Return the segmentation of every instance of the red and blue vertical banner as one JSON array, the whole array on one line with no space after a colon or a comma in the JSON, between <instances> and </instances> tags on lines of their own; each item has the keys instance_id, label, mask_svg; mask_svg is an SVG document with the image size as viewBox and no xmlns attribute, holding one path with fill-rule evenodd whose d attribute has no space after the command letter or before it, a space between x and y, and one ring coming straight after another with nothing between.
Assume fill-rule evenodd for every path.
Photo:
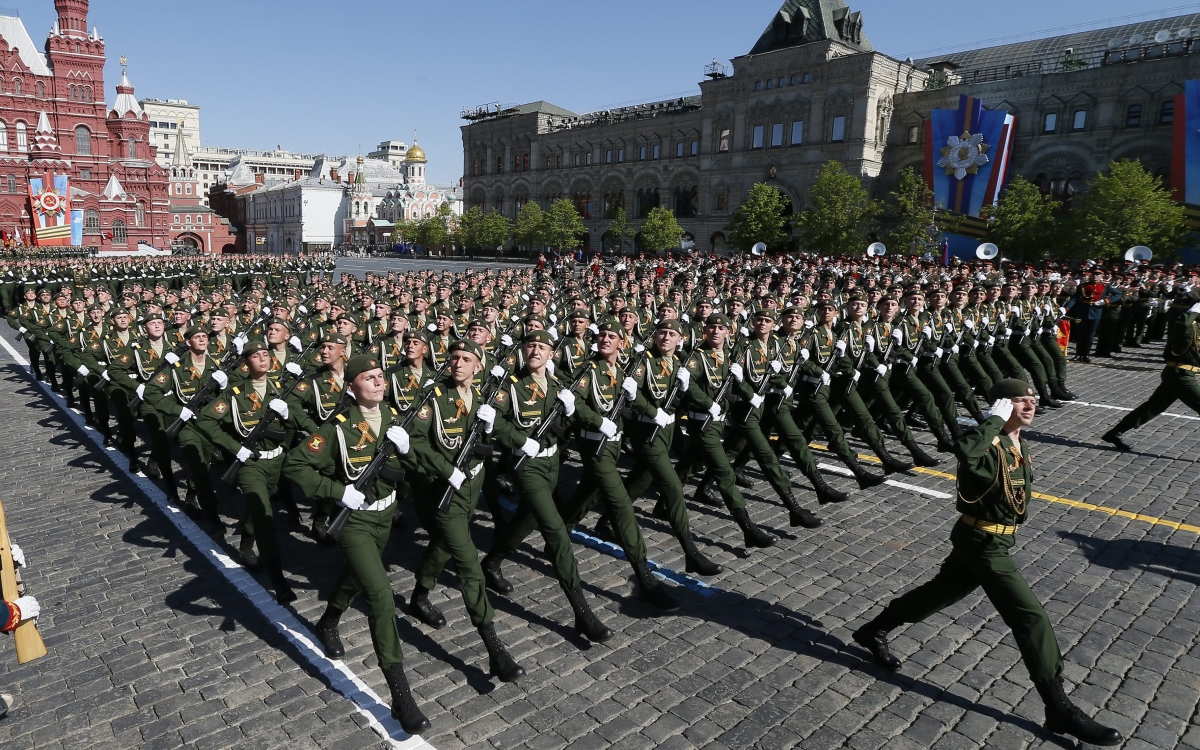
<instances>
[{"instance_id":1,"label":"red and blue vertical banner","mask_svg":"<svg viewBox=\"0 0 1200 750\"><path fill-rule=\"evenodd\" d=\"M29 185L34 245L39 246L70 246L72 242L69 179L68 175L53 175L47 174L43 177L30 178Z\"/></svg>"},{"instance_id":2,"label":"red and blue vertical banner","mask_svg":"<svg viewBox=\"0 0 1200 750\"><path fill-rule=\"evenodd\" d=\"M964 215L979 216L982 207L995 205L1007 180L1014 138L1015 117L1006 111L984 109L982 101L974 97L962 95L956 110L933 110L925 125L925 176L937 206Z\"/></svg>"},{"instance_id":3,"label":"red and blue vertical banner","mask_svg":"<svg viewBox=\"0 0 1200 750\"><path fill-rule=\"evenodd\" d=\"M1184 93L1175 95L1174 105L1172 164L1171 174L1175 200L1190 204L1200 205L1200 80L1187 80Z\"/></svg>"}]
</instances>

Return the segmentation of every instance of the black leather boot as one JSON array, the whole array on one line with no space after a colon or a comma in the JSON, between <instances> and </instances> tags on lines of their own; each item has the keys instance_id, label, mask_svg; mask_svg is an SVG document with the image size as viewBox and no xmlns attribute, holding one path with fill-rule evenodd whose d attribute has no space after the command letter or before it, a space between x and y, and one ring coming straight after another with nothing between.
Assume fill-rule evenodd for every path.
<instances>
[{"instance_id":1,"label":"black leather boot","mask_svg":"<svg viewBox=\"0 0 1200 750\"><path fill-rule=\"evenodd\" d=\"M915 440L904 446L909 452L916 466L929 468L941 464L940 459L935 458L925 453Z\"/></svg>"},{"instance_id":2,"label":"black leather boot","mask_svg":"<svg viewBox=\"0 0 1200 750\"><path fill-rule=\"evenodd\" d=\"M1121 438L1123 433L1114 428L1105 433L1100 439L1111 444L1119 450L1123 452L1130 452L1134 449Z\"/></svg>"},{"instance_id":3,"label":"black leather boot","mask_svg":"<svg viewBox=\"0 0 1200 750\"><path fill-rule=\"evenodd\" d=\"M638 595L639 599L662 611L674 611L679 609L680 605L651 573L645 560L633 562L634 573L638 581L639 588Z\"/></svg>"},{"instance_id":4,"label":"black leather boot","mask_svg":"<svg viewBox=\"0 0 1200 750\"><path fill-rule=\"evenodd\" d=\"M685 572L705 576L712 576L723 572L723 567L711 561L699 551L690 532L679 539L685 555Z\"/></svg>"},{"instance_id":5,"label":"black leather boot","mask_svg":"<svg viewBox=\"0 0 1200 750\"><path fill-rule=\"evenodd\" d=\"M706 476L700 482L693 496L694 501L710 507L722 507L723 503L718 493L712 491L711 487L711 483Z\"/></svg>"},{"instance_id":6,"label":"black leather boot","mask_svg":"<svg viewBox=\"0 0 1200 750\"><path fill-rule=\"evenodd\" d=\"M899 473L911 470L914 466L913 462L908 462L897 458L888 452L884 446L880 445L875 451L876 455L880 458L881 464L884 469L885 474Z\"/></svg>"},{"instance_id":7,"label":"black leather boot","mask_svg":"<svg viewBox=\"0 0 1200 750\"><path fill-rule=\"evenodd\" d=\"M504 577L501 566L504 559L500 556L489 552L480 563L484 574L486 587L503 594L511 593L514 589L513 585Z\"/></svg>"},{"instance_id":8,"label":"black leather boot","mask_svg":"<svg viewBox=\"0 0 1200 750\"><path fill-rule=\"evenodd\" d=\"M1055 399L1050 393L1048 386L1044 382L1039 390L1039 397L1040 403L1049 408L1056 409L1062 408L1063 404Z\"/></svg>"},{"instance_id":9,"label":"black leather boot","mask_svg":"<svg viewBox=\"0 0 1200 750\"><path fill-rule=\"evenodd\" d=\"M938 452L953 453L955 440L942 425L936 425L930 429L937 442L936 449Z\"/></svg>"},{"instance_id":10,"label":"black leather boot","mask_svg":"<svg viewBox=\"0 0 1200 750\"><path fill-rule=\"evenodd\" d=\"M747 489L753 488L754 484L752 480L739 468L734 470L736 487Z\"/></svg>"},{"instance_id":11,"label":"black leather boot","mask_svg":"<svg viewBox=\"0 0 1200 750\"><path fill-rule=\"evenodd\" d=\"M887 641L887 634L891 628L881 622L881 616L864 625L852 634L853 640L868 650L877 663L890 671L898 671L901 667L901 661L895 656L890 653Z\"/></svg>"},{"instance_id":12,"label":"black leather boot","mask_svg":"<svg viewBox=\"0 0 1200 750\"><path fill-rule=\"evenodd\" d=\"M620 539L608 513L606 512L600 516L593 530L593 535L601 540L620 547L621 545Z\"/></svg>"},{"instance_id":13,"label":"black leather boot","mask_svg":"<svg viewBox=\"0 0 1200 750\"><path fill-rule=\"evenodd\" d=\"M1044 727L1048 732L1073 736L1082 743L1103 746L1113 746L1121 744L1124 740L1121 734L1115 729L1103 726L1085 714L1066 697L1061 677L1050 681L1034 682L1035 686L1045 705L1046 717Z\"/></svg>"},{"instance_id":14,"label":"black leather boot","mask_svg":"<svg viewBox=\"0 0 1200 750\"><path fill-rule=\"evenodd\" d=\"M841 491L837 490L827 483L820 471L818 470L808 477L814 488L820 505L844 502L849 499L849 494Z\"/></svg>"},{"instance_id":15,"label":"black leather boot","mask_svg":"<svg viewBox=\"0 0 1200 750\"><path fill-rule=\"evenodd\" d=\"M270 569L270 576L272 584L275 589L275 598L277 602L282 605L286 605L294 602L298 598L287 580L279 563L274 563Z\"/></svg>"},{"instance_id":16,"label":"black leather boot","mask_svg":"<svg viewBox=\"0 0 1200 750\"><path fill-rule=\"evenodd\" d=\"M1056 380L1057 388L1057 392L1056 397L1062 400L1076 400L1078 397L1065 386L1065 380Z\"/></svg>"},{"instance_id":17,"label":"black leather boot","mask_svg":"<svg viewBox=\"0 0 1200 750\"><path fill-rule=\"evenodd\" d=\"M412 736L429 729L431 725L429 721L419 709L414 699L401 663L397 663L382 668L391 696L391 713L394 718L399 721L404 731Z\"/></svg>"},{"instance_id":18,"label":"black leather boot","mask_svg":"<svg viewBox=\"0 0 1200 750\"><path fill-rule=\"evenodd\" d=\"M340 638L340 633L338 627L338 621L341 613L335 613L331 610L327 609L315 626L316 635L321 642L325 653L329 658L338 659L345 655L345 650Z\"/></svg>"},{"instance_id":19,"label":"black leather boot","mask_svg":"<svg viewBox=\"0 0 1200 750\"><path fill-rule=\"evenodd\" d=\"M595 642L603 642L613 637L614 632L600 621L595 615L588 604L581 586L577 583L574 588L563 587L576 618L575 625L576 629L589 640Z\"/></svg>"},{"instance_id":20,"label":"black leather boot","mask_svg":"<svg viewBox=\"0 0 1200 750\"><path fill-rule=\"evenodd\" d=\"M794 528L802 526L811 529L819 528L823 523L820 518L800 506L794 494L790 494L782 499L783 503L789 512L789 520L790 526Z\"/></svg>"},{"instance_id":21,"label":"black leather boot","mask_svg":"<svg viewBox=\"0 0 1200 750\"><path fill-rule=\"evenodd\" d=\"M525 671L515 661L508 652L496 633L494 624L490 623L477 628L489 653L489 672L503 682L514 682L525 675Z\"/></svg>"},{"instance_id":22,"label":"black leather boot","mask_svg":"<svg viewBox=\"0 0 1200 750\"><path fill-rule=\"evenodd\" d=\"M249 570L257 570L260 566L260 559L255 550L254 538L246 534L242 534L239 546L239 554L243 567Z\"/></svg>"},{"instance_id":23,"label":"black leather boot","mask_svg":"<svg viewBox=\"0 0 1200 750\"><path fill-rule=\"evenodd\" d=\"M743 532L746 548L767 548L773 546L775 539L770 535L760 530L750 518L745 508L731 510L732 517Z\"/></svg>"},{"instance_id":24,"label":"black leather boot","mask_svg":"<svg viewBox=\"0 0 1200 750\"><path fill-rule=\"evenodd\" d=\"M429 590L420 585L416 585L410 600L410 611L429 627L439 629L446 625L446 619L440 610L428 600Z\"/></svg>"},{"instance_id":25,"label":"black leather boot","mask_svg":"<svg viewBox=\"0 0 1200 750\"><path fill-rule=\"evenodd\" d=\"M851 459L848 465L858 483L860 489L868 489L883 484L885 480L885 476L875 475L868 471L855 459Z\"/></svg>"}]
</instances>

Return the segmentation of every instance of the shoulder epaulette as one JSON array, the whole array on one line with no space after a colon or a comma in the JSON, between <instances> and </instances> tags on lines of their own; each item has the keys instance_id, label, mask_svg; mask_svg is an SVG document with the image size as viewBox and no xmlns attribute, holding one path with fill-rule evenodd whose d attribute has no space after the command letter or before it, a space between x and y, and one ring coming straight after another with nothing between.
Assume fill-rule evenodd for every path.
<instances>
[{"instance_id":1,"label":"shoulder epaulette","mask_svg":"<svg viewBox=\"0 0 1200 750\"><path fill-rule=\"evenodd\" d=\"M336 418L340 423L344 423L348 420L347 419L343 414L338 414L337 416L336 414Z\"/></svg>"},{"instance_id":2,"label":"shoulder epaulette","mask_svg":"<svg viewBox=\"0 0 1200 750\"><path fill-rule=\"evenodd\" d=\"M513 383L518 383L519 379L514 375L510 375L510 377Z\"/></svg>"},{"instance_id":3,"label":"shoulder epaulette","mask_svg":"<svg viewBox=\"0 0 1200 750\"><path fill-rule=\"evenodd\" d=\"M441 393L440 387L435 386L434 388L435 396L440 397L442 396L442 391Z\"/></svg>"},{"instance_id":4,"label":"shoulder epaulette","mask_svg":"<svg viewBox=\"0 0 1200 750\"><path fill-rule=\"evenodd\" d=\"M389 407L393 416L398 416L398 411L393 407Z\"/></svg>"},{"instance_id":5,"label":"shoulder epaulette","mask_svg":"<svg viewBox=\"0 0 1200 750\"><path fill-rule=\"evenodd\" d=\"M237 386L234 386L232 389L233 393L239 396L241 392Z\"/></svg>"}]
</instances>

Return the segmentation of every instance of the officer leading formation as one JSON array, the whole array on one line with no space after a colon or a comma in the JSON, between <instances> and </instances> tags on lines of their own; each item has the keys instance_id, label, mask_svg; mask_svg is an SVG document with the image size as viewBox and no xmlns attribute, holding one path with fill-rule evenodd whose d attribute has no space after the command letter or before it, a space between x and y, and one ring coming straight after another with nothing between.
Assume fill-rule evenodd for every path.
<instances>
[{"instance_id":1,"label":"officer leading formation","mask_svg":"<svg viewBox=\"0 0 1200 750\"><path fill-rule=\"evenodd\" d=\"M947 269L913 259L790 257L621 261L617 266L513 268L438 273L427 269L334 278L331 256L132 259L40 258L0 259L0 305L28 352L33 372L125 456L131 471L145 473L218 542L228 533L220 504L236 492L246 509L235 525L241 564L265 574L280 604L295 601L281 555L275 505L298 525L305 505L312 537L342 550L343 572L315 629L330 658L344 655L338 625L360 594L367 602L370 636L399 721L412 734L430 727L408 685L383 553L408 497L429 537L407 604L414 616L434 630L447 620L429 598L441 570L453 563L465 608L489 655L490 673L505 682L525 675L497 633L491 597L514 591L503 565L535 530L581 634L594 642L614 637L586 598L568 531L596 512L592 534L621 547L634 573L637 598L661 613L681 605L653 573L633 504L650 488L658 495L652 514L668 523L692 575L715 576L723 570L692 536L685 488L697 478L691 501L729 510L731 541L749 552L777 541L757 524L764 503L780 502L794 528L820 528L819 508L885 482L885 476L958 459L959 511L948 562L931 582L899 598L853 636L887 669L901 666L886 648L888 630L923 618L982 586L1012 630L1046 707L1046 728L1097 744L1120 742L1120 735L1083 715L1062 690L1062 662L1050 623L1007 554L1028 511L1034 473L1020 429L1070 398L1065 330L1074 322L1075 358L1084 362L1166 337L1163 387L1103 437L1113 445L1178 399L1200 408L1200 289L1196 271L1137 265L1070 267L966 263ZM830 484L817 469L809 444L819 434L853 478L852 486ZM490 513L496 535L482 560L469 531L478 505ZM772 494L756 497L742 468L755 461ZM879 460L882 475L861 463L847 436L860 439ZM570 455L582 462L582 478L572 490L559 479ZM798 493L781 459L786 454L812 488Z\"/></svg>"}]
</instances>

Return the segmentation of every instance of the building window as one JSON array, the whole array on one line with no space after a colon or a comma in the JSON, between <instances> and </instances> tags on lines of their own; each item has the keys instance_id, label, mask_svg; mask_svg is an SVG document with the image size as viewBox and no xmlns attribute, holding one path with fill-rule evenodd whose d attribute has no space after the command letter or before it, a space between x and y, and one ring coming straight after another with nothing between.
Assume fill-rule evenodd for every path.
<instances>
[{"instance_id":1,"label":"building window","mask_svg":"<svg viewBox=\"0 0 1200 750\"><path fill-rule=\"evenodd\" d=\"M503 156L498 156L496 160L496 173L503 173Z\"/></svg>"},{"instance_id":2,"label":"building window","mask_svg":"<svg viewBox=\"0 0 1200 750\"><path fill-rule=\"evenodd\" d=\"M765 88L769 90L773 87L773 81L772 79L768 79L765 84Z\"/></svg>"},{"instance_id":3,"label":"building window","mask_svg":"<svg viewBox=\"0 0 1200 750\"><path fill-rule=\"evenodd\" d=\"M139 202L135 209L135 226L140 227L145 227L145 203Z\"/></svg>"},{"instance_id":4,"label":"building window","mask_svg":"<svg viewBox=\"0 0 1200 750\"><path fill-rule=\"evenodd\" d=\"M185 224L191 225L190 224L192 223L192 219L191 215L187 215L183 218L185 218Z\"/></svg>"},{"instance_id":5,"label":"building window","mask_svg":"<svg viewBox=\"0 0 1200 750\"><path fill-rule=\"evenodd\" d=\"M652 148L652 159L656 160L660 158L660 146L656 143Z\"/></svg>"},{"instance_id":6,"label":"building window","mask_svg":"<svg viewBox=\"0 0 1200 750\"><path fill-rule=\"evenodd\" d=\"M131 138L128 142L128 157L132 159L137 158L137 141Z\"/></svg>"},{"instance_id":7,"label":"building window","mask_svg":"<svg viewBox=\"0 0 1200 750\"><path fill-rule=\"evenodd\" d=\"M617 154L617 163L623 163L624 159L624 148L618 149Z\"/></svg>"},{"instance_id":8,"label":"building window","mask_svg":"<svg viewBox=\"0 0 1200 750\"><path fill-rule=\"evenodd\" d=\"M185 186L185 192L188 196L192 194L192 186L190 183Z\"/></svg>"},{"instance_id":9,"label":"building window","mask_svg":"<svg viewBox=\"0 0 1200 750\"><path fill-rule=\"evenodd\" d=\"M718 194L715 199L715 210L719 212L726 210L726 195L722 194Z\"/></svg>"},{"instance_id":10,"label":"building window","mask_svg":"<svg viewBox=\"0 0 1200 750\"><path fill-rule=\"evenodd\" d=\"M43 82L38 81L36 85L37 98L45 98L45 87Z\"/></svg>"},{"instance_id":11,"label":"building window","mask_svg":"<svg viewBox=\"0 0 1200 750\"><path fill-rule=\"evenodd\" d=\"M731 138L731 129L723 129L720 134L719 145L719 152L727 152L730 150Z\"/></svg>"},{"instance_id":12,"label":"building window","mask_svg":"<svg viewBox=\"0 0 1200 750\"><path fill-rule=\"evenodd\" d=\"M772 125L771 146L775 147L783 146L784 128L783 123L776 123Z\"/></svg>"},{"instance_id":13,"label":"building window","mask_svg":"<svg viewBox=\"0 0 1200 750\"><path fill-rule=\"evenodd\" d=\"M122 245L127 243L127 232L125 222L117 220L112 223L112 229L113 243L116 244Z\"/></svg>"},{"instance_id":14,"label":"building window","mask_svg":"<svg viewBox=\"0 0 1200 750\"><path fill-rule=\"evenodd\" d=\"M806 84L810 82L810 74L805 72L802 76L802 83Z\"/></svg>"},{"instance_id":15,"label":"building window","mask_svg":"<svg viewBox=\"0 0 1200 750\"><path fill-rule=\"evenodd\" d=\"M804 120L797 120L792 123L791 141L791 145L800 145L803 143L804 127Z\"/></svg>"},{"instance_id":16,"label":"building window","mask_svg":"<svg viewBox=\"0 0 1200 750\"><path fill-rule=\"evenodd\" d=\"M845 141L845 116L837 116L833 118L832 125L832 136L831 140L835 142Z\"/></svg>"},{"instance_id":17,"label":"building window","mask_svg":"<svg viewBox=\"0 0 1200 750\"><path fill-rule=\"evenodd\" d=\"M174 215L173 219L173 223L177 225L180 223L180 215ZM262 218L262 213L263 207L259 207L258 218Z\"/></svg>"},{"instance_id":18,"label":"building window","mask_svg":"<svg viewBox=\"0 0 1200 750\"><path fill-rule=\"evenodd\" d=\"M98 212L92 208L85 211L84 222L84 230L88 233L97 233L100 229L100 220Z\"/></svg>"},{"instance_id":19,"label":"building window","mask_svg":"<svg viewBox=\"0 0 1200 750\"><path fill-rule=\"evenodd\" d=\"M91 173L90 169L81 169L80 176L80 180L91 180Z\"/></svg>"},{"instance_id":20,"label":"building window","mask_svg":"<svg viewBox=\"0 0 1200 750\"><path fill-rule=\"evenodd\" d=\"M16 179L14 175L8 175L6 180L9 193L17 193L17 183Z\"/></svg>"},{"instance_id":21,"label":"building window","mask_svg":"<svg viewBox=\"0 0 1200 750\"><path fill-rule=\"evenodd\" d=\"M20 152L24 152L28 151L28 145L26 125L22 122L18 122L16 125L17 139L17 150Z\"/></svg>"},{"instance_id":22,"label":"building window","mask_svg":"<svg viewBox=\"0 0 1200 750\"><path fill-rule=\"evenodd\" d=\"M580 165L580 156L577 152L575 155L574 153L573 163L575 167L581 166Z\"/></svg>"},{"instance_id":23,"label":"building window","mask_svg":"<svg viewBox=\"0 0 1200 750\"><path fill-rule=\"evenodd\" d=\"M639 149L639 161L646 161L646 147L642 145Z\"/></svg>"},{"instance_id":24,"label":"building window","mask_svg":"<svg viewBox=\"0 0 1200 750\"><path fill-rule=\"evenodd\" d=\"M1086 110L1077 110L1073 112L1072 125L1072 130L1084 130L1086 123L1086 117L1087 113Z\"/></svg>"},{"instance_id":25,"label":"building window","mask_svg":"<svg viewBox=\"0 0 1200 750\"><path fill-rule=\"evenodd\" d=\"M1043 133L1052 133L1056 131L1057 117L1057 113L1048 113L1044 116L1043 127Z\"/></svg>"},{"instance_id":26,"label":"building window","mask_svg":"<svg viewBox=\"0 0 1200 750\"><path fill-rule=\"evenodd\" d=\"M789 85L796 85L798 81L798 77L796 75L792 75L789 80Z\"/></svg>"},{"instance_id":27,"label":"building window","mask_svg":"<svg viewBox=\"0 0 1200 750\"><path fill-rule=\"evenodd\" d=\"M0 151L8 151L8 140L7 127L4 123L0 122Z\"/></svg>"},{"instance_id":28,"label":"building window","mask_svg":"<svg viewBox=\"0 0 1200 750\"><path fill-rule=\"evenodd\" d=\"M691 141L690 154L694 156L698 155L698 150L699 142L696 140Z\"/></svg>"},{"instance_id":29,"label":"building window","mask_svg":"<svg viewBox=\"0 0 1200 750\"><path fill-rule=\"evenodd\" d=\"M761 89L761 81L756 81L754 84L754 91L760 91ZM18 90L19 88L19 82L17 82ZM18 92L19 94L19 89Z\"/></svg>"},{"instance_id":30,"label":"building window","mask_svg":"<svg viewBox=\"0 0 1200 750\"><path fill-rule=\"evenodd\" d=\"M763 148L764 142L764 135L765 127L761 125L758 125L753 128L753 133L752 148L757 149Z\"/></svg>"},{"instance_id":31,"label":"building window","mask_svg":"<svg viewBox=\"0 0 1200 750\"><path fill-rule=\"evenodd\" d=\"M913 125L908 127L907 132L907 144L917 144L919 140L919 126Z\"/></svg>"},{"instance_id":32,"label":"building window","mask_svg":"<svg viewBox=\"0 0 1200 750\"><path fill-rule=\"evenodd\" d=\"M556 168L562 168L562 154L557 154L555 158Z\"/></svg>"},{"instance_id":33,"label":"building window","mask_svg":"<svg viewBox=\"0 0 1200 750\"><path fill-rule=\"evenodd\" d=\"M1175 103L1173 100L1163 101L1160 110L1159 124L1168 124L1173 123L1175 112Z\"/></svg>"},{"instance_id":34,"label":"building window","mask_svg":"<svg viewBox=\"0 0 1200 750\"><path fill-rule=\"evenodd\" d=\"M612 163L612 157L613 153L611 149L605 150L605 163L608 164Z\"/></svg>"},{"instance_id":35,"label":"building window","mask_svg":"<svg viewBox=\"0 0 1200 750\"><path fill-rule=\"evenodd\" d=\"M592 153L588 152L585 157L585 162L588 167L592 164Z\"/></svg>"},{"instance_id":36,"label":"building window","mask_svg":"<svg viewBox=\"0 0 1200 750\"><path fill-rule=\"evenodd\" d=\"M530 168L530 154L526 153L523 157L523 170L528 171Z\"/></svg>"},{"instance_id":37,"label":"building window","mask_svg":"<svg viewBox=\"0 0 1200 750\"><path fill-rule=\"evenodd\" d=\"M87 127L81 125L75 129L76 153L79 155L92 155L91 143L90 132Z\"/></svg>"},{"instance_id":38,"label":"building window","mask_svg":"<svg viewBox=\"0 0 1200 750\"><path fill-rule=\"evenodd\" d=\"M16 79L13 84L14 88L14 93L20 96L23 92L23 85L21 79Z\"/></svg>"}]
</instances>

